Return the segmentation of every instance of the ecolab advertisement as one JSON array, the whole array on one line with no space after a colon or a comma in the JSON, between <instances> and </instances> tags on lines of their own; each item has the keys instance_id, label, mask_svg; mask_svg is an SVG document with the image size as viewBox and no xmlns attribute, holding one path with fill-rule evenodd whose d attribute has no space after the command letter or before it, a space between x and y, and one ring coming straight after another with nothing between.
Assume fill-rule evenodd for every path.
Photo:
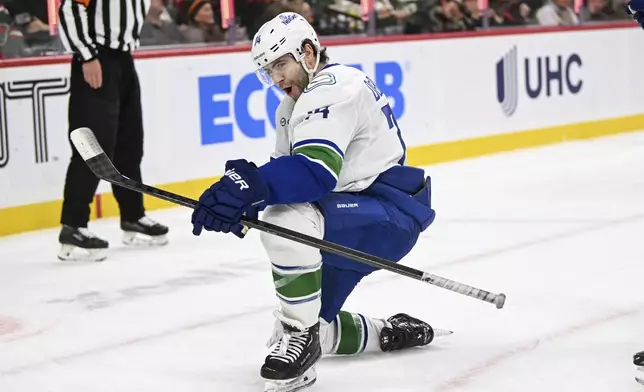
<instances>
[{"instance_id":1,"label":"ecolab advertisement","mask_svg":"<svg viewBox=\"0 0 644 392\"><path fill-rule=\"evenodd\" d=\"M332 61L362 68L388 97L408 147L617 117L641 113L644 107L644 79L639 78L644 62L644 32L635 28L579 31L331 46L328 51ZM282 96L280 90L264 88L254 75L249 53L227 53L137 60L142 87L145 133L144 180L151 184L164 184L220 175L227 160L244 157L260 164L267 161L274 145L275 111ZM61 199L67 162L71 154L66 118L69 87L69 65L63 64L0 69L0 208ZM107 184L102 184L99 191L109 191Z\"/></svg>"}]
</instances>

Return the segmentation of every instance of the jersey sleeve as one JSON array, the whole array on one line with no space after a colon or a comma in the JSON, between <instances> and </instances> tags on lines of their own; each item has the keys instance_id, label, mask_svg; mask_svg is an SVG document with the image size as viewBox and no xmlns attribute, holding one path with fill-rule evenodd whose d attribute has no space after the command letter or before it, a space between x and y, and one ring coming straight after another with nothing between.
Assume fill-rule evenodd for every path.
<instances>
[{"instance_id":1,"label":"jersey sleeve","mask_svg":"<svg viewBox=\"0 0 644 392\"><path fill-rule=\"evenodd\" d=\"M297 124L293 132L293 155L299 155L319 165L338 181L344 158L344 155L356 129L358 116L357 110L356 91L352 91L351 85L334 87L335 77L331 74L320 74L311 83L298 102L294 116L293 123Z\"/></svg>"},{"instance_id":2,"label":"jersey sleeve","mask_svg":"<svg viewBox=\"0 0 644 392\"><path fill-rule=\"evenodd\" d=\"M95 59L98 55L98 50L96 44L90 37L89 32L92 27L90 21L87 10L92 0L62 0L59 9L60 23L64 34L62 35L67 41L70 50L77 54L82 58L83 62L87 62Z\"/></svg>"}]
</instances>

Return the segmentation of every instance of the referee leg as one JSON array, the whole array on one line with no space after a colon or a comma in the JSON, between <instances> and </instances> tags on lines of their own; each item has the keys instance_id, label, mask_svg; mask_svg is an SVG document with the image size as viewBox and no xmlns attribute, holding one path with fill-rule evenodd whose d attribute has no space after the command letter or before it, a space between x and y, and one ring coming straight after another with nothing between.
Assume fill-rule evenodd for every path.
<instances>
[{"instance_id":1,"label":"referee leg","mask_svg":"<svg viewBox=\"0 0 644 392\"><path fill-rule=\"evenodd\" d=\"M84 79L82 63L74 57L71 67L71 83L68 113L69 127L69 132L80 127L87 127L93 130L100 144L109 156L113 150L117 131L119 112L119 98L116 73L114 67L119 66L111 61L108 56L100 55L99 59L102 67L103 81L102 86L94 90ZM67 171L64 190L64 197L60 223L73 227L87 227L90 213L90 206L100 180L92 172L72 144L72 155Z\"/></svg>"},{"instance_id":2,"label":"referee leg","mask_svg":"<svg viewBox=\"0 0 644 392\"><path fill-rule=\"evenodd\" d=\"M122 83L120 87L120 97L121 103L118 121L118 128L114 153L114 165L122 174L136 181L143 181L140 167L143 155L143 126L141 100L140 86L133 60L129 55L123 61L122 67L123 71ZM121 221L128 222L136 222L145 215L142 193L132 191L118 186L113 186L113 192L120 209Z\"/></svg>"}]
</instances>

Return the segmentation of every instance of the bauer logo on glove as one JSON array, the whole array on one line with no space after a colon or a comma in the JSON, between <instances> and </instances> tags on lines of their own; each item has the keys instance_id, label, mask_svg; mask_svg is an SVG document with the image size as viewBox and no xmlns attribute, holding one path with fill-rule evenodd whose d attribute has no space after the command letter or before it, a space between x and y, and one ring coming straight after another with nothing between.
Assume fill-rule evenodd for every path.
<instances>
[{"instance_id":1,"label":"bauer logo on glove","mask_svg":"<svg viewBox=\"0 0 644 392\"><path fill-rule=\"evenodd\" d=\"M249 187L247 183L243 179L240 175L235 172L235 168L230 170L226 171L224 175L231 178L236 184L240 185L240 190L248 189Z\"/></svg>"},{"instance_id":2,"label":"bauer logo on glove","mask_svg":"<svg viewBox=\"0 0 644 392\"><path fill-rule=\"evenodd\" d=\"M246 214L250 217L257 217L257 210L262 210L265 206L265 202L268 198L268 190L256 165L245 160L234 160L227 162L224 175L220 180L204 191L200 198L199 202L192 215L193 234L200 235L203 230L227 233L231 232L243 238L240 222L241 217Z\"/></svg>"}]
</instances>

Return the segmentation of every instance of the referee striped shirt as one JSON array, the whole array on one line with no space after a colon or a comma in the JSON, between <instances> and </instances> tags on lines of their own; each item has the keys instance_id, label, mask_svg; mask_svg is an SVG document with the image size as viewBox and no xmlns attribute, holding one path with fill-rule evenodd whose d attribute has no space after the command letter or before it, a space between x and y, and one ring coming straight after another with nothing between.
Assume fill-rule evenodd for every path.
<instances>
[{"instance_id":1,"label":"referee striped shirt","mask_svg":"<svg viewBox=\"0 0 644 392\"><path fill-rule=\"evenodd\" d=\"M139 37L146 16L150 7L150 0L62 0L59 8L60 24L64 33L63 38L68 49L81 57L84 62L97 58L97 45L123 51L131 51L138 47L140 43Z\"/></svg>"}]
</instances>

